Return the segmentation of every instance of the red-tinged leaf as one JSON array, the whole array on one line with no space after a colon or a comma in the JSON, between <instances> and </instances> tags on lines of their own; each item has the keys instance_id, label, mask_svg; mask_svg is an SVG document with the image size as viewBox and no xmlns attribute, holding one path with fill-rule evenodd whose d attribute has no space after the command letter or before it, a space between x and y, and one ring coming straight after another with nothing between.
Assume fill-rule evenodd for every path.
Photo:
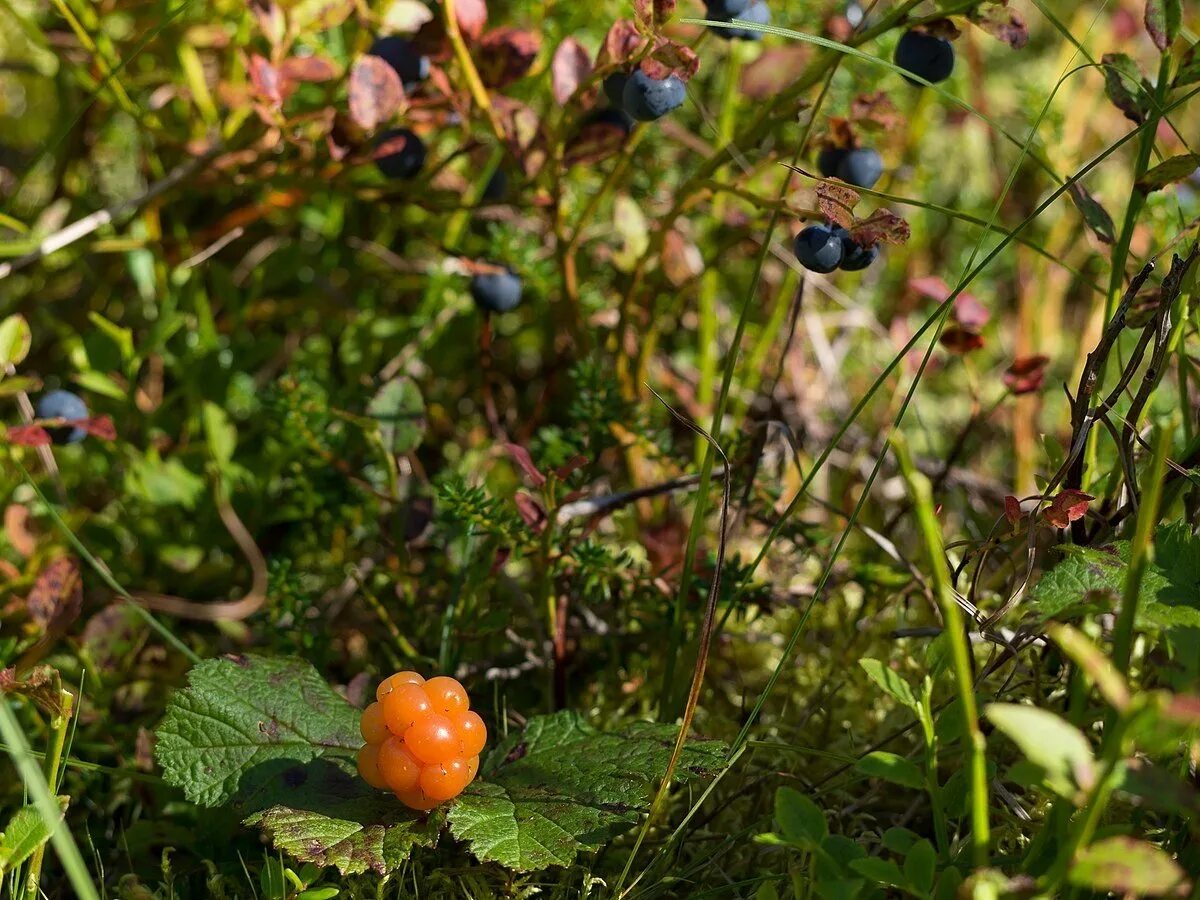
<instances>
[{"instance_id":1,"label":"red-tinged leaf","mask_svg":"<svg viewBox=\"0 0 1200 900\"><path fill-rule=\"evenodd\" d=\"M865 219L855 221L849 229L852 239L863 246L873 246L880 243L904 245L911 238L911 227L903 218L888 210L878 210Z\"/></svg>"},{"instance_id":2,"label":"red-tinged leaf","mask_svg":"<svg viewBox=\"0 0 1200 900\"><path fill-rule=\"evenodd\" d=\"M1173 82L1173 87L1180 87L1200 81L1200 43L1191 45L1181 58Z\"/></svg>"},{"instance_id":3,"label":"red-tinged leaf","mask_svg":"<svg viewBox=\"0 0 1200 900\"><path fill-rule=\"evenodd\" d=\"M980 349L984 346L984 339L976 331L956 326L952 326L945 329L940 338L940 343L950 351L957 354L965 354Z\"/></svg>"},{"instance_id":4,"label":"red-tinged leaf","mask_svg":"<svg viewBox=\"0 0 1200 900\"><path fill-rule=\"evenodd\" d=\"M952 41L961 36L961 32L952 19L944 18L925 23L921 26L920 30L931 35Z\"/></svg>"},{"instance_id":5,"label":"red-tinged leaf","mask_svg":"<svg viewBox=\"0 0 1200 900\"><path fill-rule=\"evenodd\" d=\"M5 508L3 520L5 534L9 544L20 556L28 558L33 555L37 547L37 538L29 526L31 517L28 507L17 503L12 503Z\"/></svg>"},{"instance_id":6,"label":"red-tinged leaf","mask_svg":"<svg viewBox=\"0 0 1200 900\"><path fill-rule=\"evenodd\" d=\"M523 470L534 486L539 487L546 483L546 478L537 468L527 450L519 445L510 442L503 444L506 450L518 466Z\"/></svg>"},{"instance_id":7,"label":"red-tinged leaf","mask_svg":"<svg viewBox=\"0 0 1200 900\"><path fill-rule=\"evenodd\" d=\"M405 96L400 79L396 71L381 58L373 55L365 55L356 61L351 68L349 83L349 108L352 119L365 130L372 131L379 125L391 119L404 106Z\"/></svg>"},{"instance_id":8,"label":"red-tinged leaf","mask_svg":"<svg viewBox=\"0 0 1200 900\"><path fill-rule=\"evenodd\" d=\"M1003 375L1003 383L1013 394L1020 395L1036 392L1042 388L1045 378L1045 371L1050 358L1043 355L1016 358Z\"/></svg>"},{"instance_id":9,"label":"red-tinged leaf","mask_svg":"<svg viewBox=\"0 0 1200 900\"><path fill-rule=\"evenodd\" d=\"M101 440L112 441L116 440L117 434L111 416L103 415L89 419L73 421L68 423L81 428L91 435Z\"/></svg>"},{"instance_id":10,"label":"red-tinged leaf","mask_svg":"<svg viewBox=\"0 0 1200 900\"><path fill-rule=\"evenodd\" d=\"M51 444L51 438L49 434L41 425L34 423L26 425L10 427L7 431L8 440L12 443L22 446L45 446Z\"/></svg>"},{"instance_id":11,"label":"red-tinged leaf","mask_svg":"<svg viewBox=\"0 0 1200 900\"><path fill-rule=\"evenodd\" d=\"M885 131L895 129L903 123L903 118L886 92L880 90L872 93L860 95L852 101L850 109L850 118L858 124L877 128Z\"/></svg>"},{"instance_id":12,"label":"red-tinged leaf","mask_svg":"<svg viewBox=\"0 0 1200 900\"><path fill-rule=\"evenodd\" d=\"M537 501L526 492L518 491L514 497L515 504L524 523L536 533L540 533L546 527L547 517L545 511Z\"/></svg>"},{"instance_id":13,"label":"red-tinged leaf","mask_svg":"<svg viewBox=\"0 0 1200 900\"><path fill-rule=\"evenodd\" d=\"M253 91L256 96L273 108L278 109L282 106L284 89L279 73L267 59L258 54L251 54L248 60L247 66Z\"/></svg>"},{"instance_id":14,"label":"red-tinged leaf","mask_svg":"<svg viewBox=\"0 0 1200 900\"><path fill-rule=\"evenodd\" d=\"M1090 501L1094 500L1094 497L1076 489L1063 489L1043 511L1043 516L1048 523L1057 528L1066 528L1073 522L1083 518L1087 513Z\"/></svg>"},{"instance_id":15,"label":"red-tinged leaf","mask_svg":"<svg viewBox=\"0 0 1200 900\"><path fill-rule=\"evenodd\" d=\"M511 548L507 547L500 547L495 552L490 569L490 575L494 576L500 572L512 554Z\"/></svg>"},{"instance_id":16,"label":"red-tinged leaf","mask_svg":"<svg viewBox=\"0 0 1200 900\"><path fill-rule=\"evenodd\" d=\"M565 105L591 74L592 68L590 57L581 43L575 37L567 37L560 44L556 50L551 63L552 94L559 105Z\"/></svg>"},{"instance_id":17,"label":"red-tinged leaf","mask_svg":"<svg viewBox=\"0 0 1200 900\"><path fill-rule=\"evenodd\" d=\"M816 190L818 208L831 221L843 227L850 228L855 222L853 214L854 206L860 201L860 195L842 181L821 182Z\"/></svg>"},{"instance_id":18,"label":"red-tinged leaf","mask_svg":"<svg viewBox=\"0 0 1200 900\"><path fill-rule=\"evenodd\" d=\"M976 7L967 15L971 21L992 36L1008 44L1014 49L1021 49L1029 42L1028 28L1022 16L1007 5L1007 0L1002 2L983 2Z\"/></svg>"},{"instance_id":19,"label":"red-tinged leaf","mask_svg":"<svg viewBox=\"0 0 1200 900\"><path fill-rule=\"evenodd\" d=\"M689 240L675 228L668 230L664 239L661 260L664 273L669 281L677 287L684 285L703 272L704 268L703 257L695 243Z\"/></svg>"},{"instance_id":20,"label":"red-tinged leaf","mask_svg":"<svg viewBox=\"0 0 1200 900\"><path fill-rule=\"evenodd\" d=\"M618 19L611 26L598 53L597 68L608 66L622 66L629 62L643 47L646 41L632 21L625 19Z\"/></svg>"},{"instance_id":21,"label":"red-tinged leaf","mask_svg":"<svg viewBox=\"0 0 1200 900\"><path fill-rule=\"evenodd\" d=\"M1138 189L1144 193L1150 193L1172 183L1182 181L1200 168L1200 154L1189 153L1175 156L1169 158L1150 169L1137 184Z\"/></svg>"},{"instance_id":22,"label":"red-tinged leaf","mask_svg":"<svg viewBox=\"0 0 1200 900\"><path fill-rule=\"evenodd\" d=\"M455 15L461 33L469 41L477 41L483 33L488 19L488 12L486 0L455 0Z\"/></svg>"},{"instance_id":23,"label":"red-tinged leaf","mask_svg":"<svg viewBox=\"0 0 1200 900\"><path fill-rule=\"evenodd\" d=\"M306 82L317 83L332 80L338 76L338 70L336 64L328 58L320 55L310 55L308 56L294 56L283 60L279 67L280 73L285 79L296 82Z\"/></svg>"},{"instance_id":24,"label":"red-tinged leaf","mask_svg":"<svg viewBox=\"0 0 1200 900\"><path fill-rule=\"evenodd\" d=\"M1175 722L1189 726L1200 726L1200 696L1183 694L1170 697L1162 711L1164 716Z\"/></svg>"},{"instance_id":25,"label":"red-tinged leaf","mask_svg":"<svg viewBox=\"0 0 1200 900\"><path fill-rule=\"evenodd\" d=\"M30 669L25 679L18 679L14 668L0 669L0 695L8 694L25 696L53 719L62 714L61 697L61 678L58 672L50 666L42 665Z\"/></svg>"},{"instance_id":26,"label":"red-tinged leaf","mask_svg":"<svg viewBox=\"0 0 1200 900\"><path fill-rule=\"evenodd\" d=\"M1161 52L1165 53L1178 35L1182 22L1182 9L1181 0L1146 0L1144 19L1145 26L1154 44Z\"/></svg>"},{"instance_id":27,"label":"red-tinged leaf","mask_svg":"<svg viewBox=\"0 0 1200 900\"><path fill-rule=\"evenodd\" d=\"M287 26L283 11L274 0L249 0L249 6L257 21L260 29L267 40L273 47L282 42L286 34Z\"/></svg>"},{"instance_id":28,"label":"red-tinged leaf","mask_svg":"<svg viewBox=\"0 0 1200 900\"><path fill-rule=\"evenodd\" d=\"M1015 526L1020 522L1023 516L1019 500L1015 496L1009 495L1004 496L1004 514L1009 523Z\"/></svg>"},{"instance_id":29,"label":"red-tinged leaf","mask_svg":"<svg viewBox=\"0 0 1200 900\"><path fill-rule=\"evenodd\" d=\"M979 329L985 326L990 319L990 313L975 296L964 291L955 298L953 312L955 320L960 326L970 329Z\"/></svg>"},{"instance_id":30,"label":"red-tinged leaf","mask_svg":"<svg viewBox=\"0 0 1200 900\"><path fill-rule=\"evenodd\" d=\"M522 167L528 176L536 172L539 164L536 159L544 155L541 151L528 152L539 134L540 120L535 110L531 107L521 102L502 95L498 95L493 98L493 104L505 133L509 145L515 154L527 154L520 156Z\"/></svg>"},{"instance_id":31,"label":"red-tinged leaf","mask_svg":"<svg viewBox=\"0 0 1200 900\"><path fill-rule=\"evenodd\" d=\"M1107 95L1112 103L1125 114L1126 118L1137 124L1144 122L1148 111L1151 95L1147 84L1134 60L1125 53L1109 53L1102 56L1101 61L1103 68Z\"/></svg>"},{"instance_id":32,"label":"red-tinged leaf","mask_svg":"<svg viewBox=\"0 0 1200 900\"><path fill-rule=\"evenodd\" d=\"M663 41L658 44L647 59L643 60L641 67L647 75L660 80L674 74L686 83L698 72L700 65L700 58L690 47L671 41Z\"/></svg>"},{"instance_id":33,"label":"red-tinged leaf","mask_svg":"<svg viewBox=\"0 0 1200 900\"><path fill-rule=\"evenodd\" d=\"M541 38L536 32L510 27L503 27L488 32L481 40L477 64L481 78L489 87L502 88L523 77L532 66L541 46Z\"/></svg>"},{"instance_id":34,"label":"red-tinged leaf","mask_svg":"<svg viewBox=\"0 0 1200 900\"><path fill-rule=\"evenodd\" d=\"M666 23L673 15L676 9L677 4L677 0L653 0L654 13L657 24L660 26Z\"/></svg>"},{"instance_id":35,"label":"red-tinged leaf","mask_svg":"<svg viewBox=\"0 0 1200 900\"><path fill-rule=\"evenodd\" d=\"M588 457L578 454L569 459L567 462L555 469L556 476L560 479L565 479L579 469L587 465L588 461Z\"/></svg>"},{"instance_id":36,"label":"red-tinged leaf","mask_svg":"<svg viewBox=\"0 0 1200 900\"><path fill-rule=\"evenodd\" d=\"M949 298L952 292L950 288L942 278L932 275L909 279L908 285L910 289L930 299L943 303ZM975 297L969 293L964 291L957 296L955 303L955 315L960 324L970 324L970 312L966 320L959 318L959 302L965 299L967 303L963 308L969 310L978 308L983 310L983 324L987 321L990 316Z\"/></svg>"},{"instance_id":37,"label":"red-tinged leaf","mask_svg":"<svg viewBox=\"0 0 1200 900\"><path fill-rule=\"evenodd\" d=\"M774 97L788 86L794 83L811 57L811 53L803 43L793 42L782 45L765 48L754 61L745 66L742 73L740 88L742 95L751 100L760 100ZM803 107L808 105L807 101L802 101Z\"/></svg>"},{"instance_id":38,"label":"red-tinged leaf","mask_svg":"<svg viewBox=\"0 0 1200 900\"><path fill-rule=\"evenodd\" d=\"M82 604L82 583L79 563L72 557L58 557L45 566L39 574L26 600L26 605L32 620L43 630L59 633L78 617Z\"/></svg>"}]
</instances>

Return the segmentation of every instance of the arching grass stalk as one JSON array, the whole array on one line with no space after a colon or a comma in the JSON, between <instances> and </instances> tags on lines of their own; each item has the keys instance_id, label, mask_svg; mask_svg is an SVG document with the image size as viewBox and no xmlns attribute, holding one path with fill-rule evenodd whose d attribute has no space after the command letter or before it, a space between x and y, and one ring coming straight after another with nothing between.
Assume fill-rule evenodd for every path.
<instances>
[{"instance_id":1,"label":"arching grass stalk","mask_svg":"<svg viewBox=\"0 0 1200 900\"><path fill-rule=\"evenodd\" d=\"M906 442L901 433L896 433L891 441L901 473L909 489L917 524L928 560L934 596L943 619L944 632L949 642L956 689L964 713L967 735L971 800L972 842L974 863L978 868L988 865L988 849L990 837L985 739L980 729L974 691L974 676L969 646L961 611L953 595L952 583L928 478L916 470Z\"/></svg>"},{"instance_id":2,"label":"arching grass stalk","mask_svg":"<svg viewBox=\"0 0 1200 900\"><path fill-rule=\"evenodd\" d=\"M8 747L8 751L22 781L44 821L52 824L50 839L66 873L76 897L82 900L99 900L99 896L79 849L65 822L62 810L32 752L25 735L7 699L0 699L0 733Z\"/></svg>"}]
</instances>

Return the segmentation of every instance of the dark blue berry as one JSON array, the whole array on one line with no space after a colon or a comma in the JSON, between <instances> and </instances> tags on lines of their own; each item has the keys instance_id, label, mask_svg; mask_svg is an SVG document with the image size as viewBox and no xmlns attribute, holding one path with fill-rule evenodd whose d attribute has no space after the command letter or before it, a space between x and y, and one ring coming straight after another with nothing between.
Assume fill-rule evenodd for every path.
<instances>
[{"instance_id":1,"label":"dark blue berry","mask_svg":"<svg viewBox=\"0 0 1200 900\"><path fill-rule=\"evenodd\" d=\"M768 25L771 20L771 14L765 0L755 0L739 14L731 17L746 22L761 25ZM755 29L719 27L711 29L716 36L728 40L760 41L764 33Z\"/></svg>"},{"instance_id":2,"label":"dark blue berry","mask_svg":"<svg viewBox=\"0 0 1200 900\"><path fill-rule=\"evenodd\" d=\"M938 83L949 77L953 70L955 58L954 48L950 41L924 32L910 30L901 37L896 47L894 61L900 68L931 83ZM906 76L907 80L918 86L923 83Z\"/></svg>"},{"instance_id":3,"label":"dark blue berry","mask_svg":"<svg viewBox=\"0 0 1200 900\"><path fill-rule=\"evenodd\" d=\"M835 236L841 241L842 249L842 260L840 264L841 269L847 271L859 271L865 269L878 258L880 251L878 246L866 247L860 245L853 240L847 230L839 227L834 229Z\"/></svg>"},{"instance_id":4,"label":"dark blue berry","mask_svg":"<svg viewBox=\"0 0 1200 900\"><path fill-rule=\"evenodd\" d=\"M726 20L741 17L752 0L706 0L707 18L718 20Z\"/></svg>"},{"instance_id":5,"label":"dark blue berry","mask_svg":"<svg viewBox=\"0 0 1200 900\"><path fill-rule=\"evenodd\" d=\"M629 78L628 74L624 72L614 72L606 77L603 82L603 90L610 103L614 108L623 109L624 104L623 95L626 84Z\"/></svg>"},{"instance_id":6,"label":"dark blue berry","mask_svg":"<svg viewBox=\"0 0 1200 900\"><path fill-rule=\"evenodd\" d=\"M517 307L522 297L522 283L520 278L510 270L499 272L474 275L470 284L470 291L474 300L479 307L490 312L507 312Z\"/></svg>"},{"instance_id":7,"label":"dark blue berry","mask_svg":"<svg viewBox=\"0 0 1200 900\"><path fill-rule=\"evenodd\" d=\"M796 258L805 268L817 273L826 274L834 271L841 264L843 256L843 242L828 225L814 224L803 229L795 238L793 248Z\"/></svg>"},{"instance_id":8,"label":"dark blue berry","mask_svg":"<svg viewBox=\"0 0 1200 900\"><path fill-rule=\"evenodd\" d=\"M386 36L375 39L368 52L383 59L395 70L405 88L410 89L429 76L430 64L429 59L421 54L412 42L399 36Z\"/></svg>"},{"instance_id":9,"label":"dark blue berry","mask_svg":"<svg viewBox=\"0 0 1200 900\"><path fill-rule=\"evenodd\" d=\"M380 135L376 142L375 162L381 173L390 178L408 179L416 175L423 167L426 157L426 149L424 144L416 134L410 130L401 128L388 130Z\"/></svg>"},{"instance_id":10,"label":"dark blue berry","mask_svg":"<svg viewBox=\"0 0 1200 900\"><path fill-rule=\"evenodd\" d=\"M622 94L624 110L635 119L643 121L651 121L659 118L682 105L687 97L684 83L676 75L671 74L665 79L654 79L638 68L627 80Z\"/></svg>"},{"instance_id":11,"label":"dark blue berry","mask_svg":"<svg viewBox=\"0 0 1200 900\"><path fill-rule=\"evenodd\" d=\"M883 171L883 163L881 157L875 150L868 148L858 148L847 151L839 162L835 176L850 184L865 188L871 188L879 180Z\"/></svg>"},{"instance_id":12,"label":"dark blue berry","mask_svg":"<svg viewBox=\"0 0 1200 900\"><path fill-rule=\"evenodd\" d=\"M69 391L59 389L48 392L40 397L35 406L35 417L40 420L55 419L75 421L89 418L89 412L83 400L75 394ZM61 425L57 426L43 426L55 444L72 444L83 440L87 434L86 429L76 426Z\"/></svg>"},{"instance_id":13,"label":"dark blue berry","mask_svg":"<svg viewBox=\"0 0 1200 900\"><path fill-rule=\"evenodd\" d=\"M838 167L848 152L845 148L833 147L826 147L819 152L817 158L817 167L820 175L827 178L838 177Z\"/></svg>"}]
</instances>

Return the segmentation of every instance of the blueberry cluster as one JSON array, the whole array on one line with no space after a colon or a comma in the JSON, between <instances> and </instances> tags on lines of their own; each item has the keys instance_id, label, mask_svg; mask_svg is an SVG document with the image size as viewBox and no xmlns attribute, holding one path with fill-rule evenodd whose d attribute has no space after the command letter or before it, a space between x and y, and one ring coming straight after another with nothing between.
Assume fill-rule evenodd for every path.
<instances>
[{"instance_id":1,"label":"blueberry cluster","mask_svg":"<svg viewBox=\"0 0 1200 900\"><path fill-rule=\"evenodd\" d=\"M828 274L839 268L846 271L859 271L867 268L880 254L877 246L866 247L856 243L845 228L820 223L808 226L799 232L794 240L793 251L798 261L808 270L822 274Z\"/></svg>"},{"instance_id":2,"label":"blueberry cluster","mask_svg":"<svg viewBox=\"0 0 1200 900\"><path fill-rule=\"evenodd\" d=\"M897 44L894 56L894 61L898 67L926 82L937 83L945 80L951 75L955 61L955 53L952 43L947 39L922 31L910 30L902 36ZM920 86L924 82L905 76L910 83Z\"/></svg>"},{"instance_id":3,"label":"blueberry cluster","mask_svg":"<svg viewBox=\"0 0 1200 900\"><path fill-rule=\"evenodd\" d=\"M883 162L878 152L870 148L850 148L828 147L820 152L817 159L818 169L821 175L828 178L835 177L852 185L869 189L874 186L883 173Z\"/></svg>"},{"instance_id":4,"label":"blueberry cluster","mask_svg":"<svg viewBox=\"0 0 1200 900\"><path fill-rule=\"evenodd\" d=\"M765 0L706 0L707 18L712 20L729 22L735 20L760 25L770 24L771 18L770 10ZM736 40L757 41L762 39L762 32L754 29L734 27L720 27L710 29L714 35L726 40Z\"/></svg>"}]
</instances>

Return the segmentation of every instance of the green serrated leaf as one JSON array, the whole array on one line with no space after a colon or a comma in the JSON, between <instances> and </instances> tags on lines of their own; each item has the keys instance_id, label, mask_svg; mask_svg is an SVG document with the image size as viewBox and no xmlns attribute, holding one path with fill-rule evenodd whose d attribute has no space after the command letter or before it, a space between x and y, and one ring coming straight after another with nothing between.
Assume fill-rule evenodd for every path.
<instances>
[{"instance_id":1,"label":"green serrated leaf","mask_svg":"<svg viewBox=\"0 0 1200 900\"><path fill-rule=\"evenodd\" d=\"M858 660L860 665L874 682L887 693L902 704L917 712L920 705L910 685L900 676L878 660L867 658Z\"/></svg>"},{"instance_id":2,"label":"green serrated leaf","mask_svg":"<svg viewBox=\"0 0 1200 900\"><path fill-rule=\"evenodd\" d=\"M648 812L652 793L666 768L678 730L673 726L640 722L618 732L601 732L588 725L577 713L567 711L531 720L522 733L509 737L489 754L478 779L453 803L448 814L452 835L467 842L477 858L498 863L520 872L572 864L579 853L601 847L609 838L632 827ZM725 745L714 741L695 741L688 744L676 772L681 779L710 776L724 765Z\"/></svg>"},{"instance_id":3,"label":"green serrated leaf","mask_svg":"<svg viewBox=\"0 0 1200 900\"><path fill-rule=\"evenodd\" d=\"M784 837L789 841L810 850L817 849L828 835L828 826L823 812L812 800L790 787L781 787L776 791L774 804L775 808L775 818Z\"/></svg>"},{"instance_id":4,"label":"green serrated leaf","mask_svg":"<svg viewBox=\"0 0 1200 900\"><path fill-rule=\"evenodd\" d=\"M1094 890L1125 895L1165 895L1186 883L1185 872L1173 858L1154 845L1127 836L1119 836L1102 840L1092 844L1078 853L1070 869L1069 879L1072 884Z\"/></svg>"},{"instance_id":5,"label":"green serrated leaf","mask_svg":"<svg viewBox=\"0 0 1200 900\"><path fill-rule=\"evenodd\" d=\"M41 846L49 840L54 823L47 823L35 806L25 806L18 810L8 822L0 836L0 877L19 866ZM64 814L68 803L68 797L60 796L58 800Z\"/></svg>"},{"instance_id":6,"label":"green serrated leaf","mask_svg":"<svg viewBox=\"0 0 1200 900\"><path fill-rule=\"evenodd\" d=\"M1088 790L1095 780L1094 757L1088 740L1077 728L1053 713L1030 705L994 703L986 706L985 715L993 724L1018 746L1026 758L1044 771L1046 782L1051 789L1067 798L1075 798L1080 789Z\"/></svg>"},{"instance_id":7,"label":"green serrated leaf","mask_svg":"<svg viewBox=\"0 0 1200 900\"><path fill-rule=\"evenodd\" d=\"M344 875L371 871L384 876L401 866L415 846L433 846L446 818L440 810L425 816L408 810L389 793L373 790L358 777L353 763L343 758L328 758L299 765L292 763L271 766L275 775L244 787L235 805L259 806L265 801L272 804L245 818L245 824L262 828L277 849L302 862L335 867Z\"/></svg>"},{"instance_id":8,"label":"green serrated leaf","mask_svg":"<svg viewBox=\"0 0 1200 900\"><path fill-rule=\"evenodd\" d=\"M393 379L384 384L371 400L367 408L367 414L379 422L380 434L389 451L396 454L404 454L416 449L423 439L426 427L424 402L419 389L412 379L402 376Z\"/></svg>"},{"instance_id":9,"label":"green serrated leaf","mask_svg":"<svg viewBox=\"0 0 1200 900\"><path fill-rule=\"evenodd\" d=\"M900 785L920 790L925 789L925 781L921 771L913 762L897 754L884 751L874 751L859 759L855 766L856 770L870 777L879 778Z\"/></svg>"},{"instance_id":10,"label":"green serrated leaf","mask_svg":"<svg viewBox=\"0 0 1200 900\"><path fill-rule=\"evenodd\" d=\"M231 801L255 768L282 761L308 762L332 753L356 751L363 743L358 728L359 712L328 686L311 665L300 659L245 655L206 660L191 670L188 687L176 693L157 732L156 758L168 783L182 788L189 801L210 807Z\"/></svg>"},{"instance_id":11,"label":"green serrated leaf","mask_svg":"<svg viewBox=\"0 0 1200 900\"><path fill-rule=\"evenodd\" d=\"M6 317L0 323L0 379L5 375L8 366L17 366L25 359L31 347L32 341L32 333L27 321L23 316L15 314Z\"/></svg>"},{"instance_id":12,"label":"green serrated leaf","mask_svg":"<svg viewBox=\"0 0 1200 900\"><path fill-rule=\"evenodd\" d=\"M1178 34L1182 21L1182 11L1181 0L1146 0L1144 19L1145 27L1155 45L1160 51L1165 53Z\"/></svg>"}]
</instances>

